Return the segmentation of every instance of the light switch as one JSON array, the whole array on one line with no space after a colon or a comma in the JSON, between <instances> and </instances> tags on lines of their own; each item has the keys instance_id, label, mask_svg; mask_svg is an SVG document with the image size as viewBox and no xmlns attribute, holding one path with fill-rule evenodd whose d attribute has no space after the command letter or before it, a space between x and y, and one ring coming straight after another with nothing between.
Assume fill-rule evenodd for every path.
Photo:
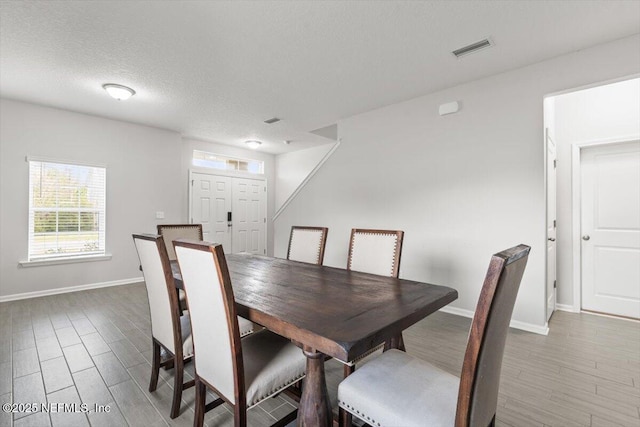
<instances>
[{"instance_id":1,"label":"light switch","mask_svg":"<svg viewBox=\"0 0 640 427\"><path fill-rule=\"evenodd\" d=\"M164 219L165 217L165 216L163 211L157 211L156 214L156 219Z\"/></svg>"}]
</instances>

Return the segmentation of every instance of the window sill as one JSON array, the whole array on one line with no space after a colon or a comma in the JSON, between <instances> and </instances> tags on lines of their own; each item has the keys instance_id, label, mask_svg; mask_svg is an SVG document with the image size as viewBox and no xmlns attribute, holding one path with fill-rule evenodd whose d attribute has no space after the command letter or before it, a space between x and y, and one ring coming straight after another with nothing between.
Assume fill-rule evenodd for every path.
<instances>
[{"instance_id":1,"label":"window sill","mask_svg":"<svg viewBox=\"0 0 640 427\"><path fill-rule=\"evenodd\" d=\"M89 262L98 261L103 261L110 260L113 256L110 254L103 255L81 256L64 258L54 259L47 259L28 261L21 261L17 264L21 267L31 267L44 266L66 264Z\"/></svg>"}]
</instances>

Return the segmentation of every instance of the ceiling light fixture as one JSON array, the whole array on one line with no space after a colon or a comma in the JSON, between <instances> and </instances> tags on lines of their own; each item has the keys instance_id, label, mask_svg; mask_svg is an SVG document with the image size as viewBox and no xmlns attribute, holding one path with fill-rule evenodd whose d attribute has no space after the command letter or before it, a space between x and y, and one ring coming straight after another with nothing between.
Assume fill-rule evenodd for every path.
<instances>
[{"instance_id":1,"label":"ceiling light fixture","mask_svg":"<svg viewBox=\"0 0 640 427\"><path fill-rule=\"evenodd\" d=\"M137 93L132 89L128 87L119 84L107 83L108 84L103 84L103 88L109 95L118 100L126 100Z\"/></svg>"},{"instance_id":2,"label":"ceiling light fixture","mask_svg":"<svg viewBox=\"0 0 640 427\"><path fill-rule=\"evenodd\" d=\"M262 144L260 141L254 140L249 140L245 142L249 148L253 149L257 149Z\"/></svg>"}]
</instances>

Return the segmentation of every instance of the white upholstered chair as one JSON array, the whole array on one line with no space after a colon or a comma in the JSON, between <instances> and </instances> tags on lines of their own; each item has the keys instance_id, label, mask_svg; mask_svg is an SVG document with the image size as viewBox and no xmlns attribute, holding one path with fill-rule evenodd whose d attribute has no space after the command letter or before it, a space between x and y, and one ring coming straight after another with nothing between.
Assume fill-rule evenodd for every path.
<instances>
[{"instance_id":1,"label":"white upholstered chair","mask_svg":"<svg viewBox=\"0 0 640 427\"><path fill-rule=\"evenodd\" d=\"M372 426L437 427L479 427L494 426L502 361L506 338L513 308L530 249L527 245L520 245L495 254L491 259L471 327L460 378L403 352L391 350L370 361L343 381L338 387L339 418L342 427L350 426L352 414Z\"/></svg>"},{"instance_id":2,"label":"white upholstered chair","mask_svg":"<svg viewBox=\"0 0 640 427\"><path fill-rule=\"evenodd\" d=\"M352 229L348 255L347 270L362 272L398 278L399 272L404 232L399 230ZM346 377L354 371L356 363L386 346L384 342L354 360L344 363L344 376ZM404 351L404 346L402 334L393 340L396 347Z\"/></svg>"},{"instance_id":3,"label":"white upholstered chair","mask_svg":"<svg viewBox=\"0 0 640 427\"><path fill-rule=\"evenodd\" d=\"M157 233L163 236L169 261L176 261L176 257L172 241L182 238L203 241L203 229L202 224L157 224ZM180 289L178 293L182 309L185 310L188 308L186 303L184 291Z\"/></svg>"},{"instance_id":4,"label":"white upholstered chair","mask_svg":"<svg viewBox=\"0 0 640 427\"><path fill-rule=\"evenodd\" d=\"M234 407L235 426L247 426L247 409L280 392L301 380L305 374L306 359L301 350L286 339L265 329L240 340L239 330L231 282L222 246L201 242L178 240L174 244L181 270L190 310L195 356L196 403L194 425L202 427L205 411L226 402ZM206 388L213 390L219 397L215 402L205 405ZM281 421L282 426L293 420L298 412L294 411Z\"/></svg>"},{"instance_id":5,"label":"white upholstered chair","mask_svg":"<svg viewBox=\"0 0 640 427\"><path fill-rule=\"evenodd\" d=\"M173 399L170 417L175 419L179 414L182 391L194 385L193 380L183 384L184 374L184 361L193 358L193 348L188 311L181 315L178 298L175 288L173 277L162 236L134 234L133 238L142 268L148 297L151 318L152 340L152 369L149 389L151 393L156 389L160 367L173 365L175 369L174 376ZM171 357L161 362L161 347Z\"/></svg>"},{"instance_id":6,"label":"white upholstered chair","mask_svg":"<svg viewBox=\"0 0 640 427\"><path fill-rule=\"evenodd\" d=\"M157 233L165 238L164 239L167 253L170 261L176 261L176 256L172 241L179 239L187 239L201 241L203 240L203 228L202 224L161 224L157 225Z\"/></svg>"},{"instance_id":7,"label":"white upholstered chair","mask_svg":"<svg viewBox=\"0 0 640 427\"><path fill-rule=\"evenodd\" d=\"M322 265L324 256L328 228L322 227L292 226L291 231L287 255L287 259L297 261L313 264Z\"/></svg>"}]
</instances>

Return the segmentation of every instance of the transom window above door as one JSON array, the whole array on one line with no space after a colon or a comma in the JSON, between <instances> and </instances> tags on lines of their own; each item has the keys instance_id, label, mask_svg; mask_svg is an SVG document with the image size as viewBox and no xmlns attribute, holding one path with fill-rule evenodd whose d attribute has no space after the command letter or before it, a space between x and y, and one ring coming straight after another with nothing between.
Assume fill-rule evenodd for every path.
<instances>
[{"instance_id":1,"label":"transom window above door","mask_svg":"<svg viewBox=\"0 0 640 427\"><path fill-rule=\"evenodd\" d=\"M193 155L192 164L195 166L220 170L231 171L246 172L254 174L264 174L264 162L259 160L230 157L198 150L194 150Z\"/></svg>"}]
</instances>

